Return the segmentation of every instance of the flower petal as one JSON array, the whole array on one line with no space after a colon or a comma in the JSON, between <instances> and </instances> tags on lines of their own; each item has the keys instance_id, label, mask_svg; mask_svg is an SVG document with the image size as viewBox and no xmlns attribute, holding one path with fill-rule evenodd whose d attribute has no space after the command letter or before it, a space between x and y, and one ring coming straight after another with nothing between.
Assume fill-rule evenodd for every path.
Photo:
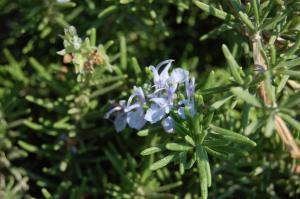
<instances>
[{"instance_id":1,"label":"flower petal","mask_svg":"<svg viewBox=\"0 0 300 199\"><path fill-rule=\"evenodd\" d=\"M135 111L129 112L127 115L127 122L129 126L129 127L139 130L145 125L146 121L144 118L144 112L142 108L140 108Z\"/></svg>"},{"instance_id":2,"label":"flower petal","mask_svg":"<svg viewBox=\"0 0 300 199\"><path fill-rule=\"evenodd\" d=\"M162 108L156 105L151 105L151 106L147 111L144 118L152 124L157 122L163 118L166 114L165 112L165 108Z\"/></svg>"},{"instance_id":3,"label":"flower petal","mask_svg":"<svg viewBox=\"0 0 300 199\"><path fill-rule=\"evenodd\" d=\"M171 81L173 84L185 82L188 78L189 72L186 70L180 68L176 68L172 71L171 76Z\"/></svg>"},{"instance_id":4,"label":"flower petal","mask_svg":"<svg viewBox=\"0 0 300 199\"><path fill-rule=\"evenodd\" d=\"M151 101L152 101L158 105L158 106L162 107L166 106L168 102L166 98L160 97L154 97L156 98L152 98Z\"/></svg>"},{"instance_id":5,"label":"flower petal","mask_svg":"<svg viewBox=\"0 0 300 199\"><path fill-rule=\"evenodd\" d=\"M120 132L125 129L126 125L126 122L127 114L123 113L119 114L118 114L115 119L114 121L114 125L117 132Z\"/></svg>"},{"instance_id":6,"label":"flower petal","mask_svg":"<svg viewBox=\"0 0 300 199\"><path fill-rule=\"evenodd\" d=\"M169 116L162 121L162 125L164 129L167 133L173 133L174 131L174 123L173 119Z\"/></svg>"},{"instance_id":7,"label":"flower petal","mask_svg":"<svg viewBox=\"0 0 300 199\"><path fill-rule=\"evenodd\" d=\"M105 119L108 119L112 113L119 111L123 110L122 109L122 107L118 106L111 109L111 110L107 112L104 116Z\"/></svg>"}]
</instances>

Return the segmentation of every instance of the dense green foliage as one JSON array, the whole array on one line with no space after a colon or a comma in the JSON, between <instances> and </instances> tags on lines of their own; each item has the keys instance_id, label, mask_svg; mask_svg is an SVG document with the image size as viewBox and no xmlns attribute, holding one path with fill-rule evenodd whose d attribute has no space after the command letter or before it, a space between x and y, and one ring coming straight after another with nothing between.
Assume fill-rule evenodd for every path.
<instances>
[{"instance_id":1,"label":"dense green foliage","mask_svg":"<svg viewBox=\"0 0 300 199\"><path fill-rule=\"evenodd\" d=\"M54 0L1 0L0 27L0 199L27 198L138 198L296 198L300 193L300 158L293 154L276 131L276 119L279 115L286 123L296 143L300 146L300 86L299 82L300 72L300 3L295 0L226 0L222 1L160 0L73 0L64 4ZM116 132L111 121L104 119L104 115L119 101L131 95L133 86L140 86L151 81L151 73L148 67L168 58L175 59L174 65L183 67L196 77L196 89L197 113L195 117L189 116L184 120L171 113L176 122L175 133L171 134L165 133L161 126L148 124L140 132L128 128L120 133ZM258 85L263 80L265 84L266 94L271 104L260 98ZM78 49L71 45L71 38L78 33L84 44ZM257 50L266 62L267 69L254 61ZM66 60L65 54L72 54L81 59ZM69 29L70 24L77 28L77 33Z\"/></svg>"}]
</instances>

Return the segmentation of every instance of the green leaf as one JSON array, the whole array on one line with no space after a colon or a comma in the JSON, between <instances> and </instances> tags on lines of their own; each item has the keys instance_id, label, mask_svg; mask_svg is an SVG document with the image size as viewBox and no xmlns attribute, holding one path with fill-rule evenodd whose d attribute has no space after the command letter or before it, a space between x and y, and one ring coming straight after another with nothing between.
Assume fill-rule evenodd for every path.
<instances>
[{"instance_id":1,"label":"green leaf","mask_svg":"<svg viewBox=\"0 0 300 199\"><path fill-rule=\"evenodd\" d=\"M280 116L287 122L292 126L298 131L300 132L300 122L296 120L292 117L289 115L282 113L280 113Z\"/></svg>"},{"instance_id":2,"label":"green leaf","mask_svg":"<svg viewBox=\"0 0 300 199\"><path fill-rule=\"evenodd\" d=\"M290 108L291 108L300 104L300 93L299 91L295 93L296 94L291 95L280 104L281 107Z\"/></svg>"},{"instance_id":3,"label":"green leaf","mask_svg":"<svg viewBox=\"0 0 300 199\"><path fill-rule=\"evenodd\" d=\"M215 102L211 105L211 108L216 109L218 109L230 99L234 96L232 95L227 96L229 95L227 95L222 98L222 99Z\"/></svg>"},{"instance_id":4,"label":"green leaf","mask_svg":"<svg viewBox=\"0 0 300 199\"><path fill-rule=\"evenodd\" d=\"M256 146L256 143L248 138L242 135L229 130L218 127L211 124L210 127L213 131L219 134L224 136L227 140L234 141L242 144L246 144L252 146Z\"/></svg>"},{"instance_id":5,"label":"green leaf","mask_svg":"<svg viewBox=\"0 0 300 199\"><path fill-rule=\"evenodd\" d=\"M120 54L121 52L120 57L120 66L125 70L127 67L127 52L126 37L125 39L124 35L120 35Z\"/></svg>"},{"instance_id":6,"label":"green leaf","mask_svg":"<svg viewBox=\"0 0 300 199\"><path fill-rule=\"evenodd\" d=\"M186 141L188 143L193 146L195 146L195 143L192 137L188 135L185 135L184 138Z\"/></svg>"},{"instance_id":7,"label":"green leaf","mask_svg":"<svg viewBox=\"0 0 300 199\"><path fill-rule=\"evenodd\" d=\"M123 82L119 81L111 85L104 88L102 88L98 90L93 92L90 96L90 98L94 98L104 94L113 90L123 85Z\"/></svg>"},{"instance_id":8,"label":"green leaf","mask_svg":"<svg viewBox=\"0 0 300 199\"><path fill-rule=\"evenodd\" d=\"M272 135L272 133L275 128L274 118L274 114L270 114L270 116L268 117L265 129L265 136L267 137L271 137Z\"/></svg>"},{"instance_id":9,"label":"green leaf","mask_svg":"<svg viewBox=\"0 0 300 199\"><path fill-rule=\"evenodd\" d=\"M256 28L258 28L260 24L260 20L259 9L257 0L253 0L251 1L252 5L255 18L255 22Z\"/></svg>"},{"instance_id":10,"label":"green leaf","mask_svg":"<svg viewBox=\"0 0 300 199\"><path fill-rule=\"evenodd\" d=\"M220 19L228 21L230 20L234 20L235 18L234 16L225 12L214 7L201 2L197 0L192 1L195 3L197 7L198 7L204 11Z\"/></svg>"},{"instance_id":11,"label":"green leaf","mask_svg":"<svg viewBox=\"0 0 300 199\"><path fill-rule=\"evenodd\" d=\"M240 87L235 87L230 89L232 93L236 95L237 97L254 106L258 107L262 107L262 103L259 99L252 95L247 91L244 90Z\"/></svg>"},{"instance_id":12,"label":"green leaf","mask_svg":"<svg viewBox=\"0 0 300 199\"><path fill-rule=\"evenodd\" d=\"M145 156L153 154L159 152L163 151L165 147L161 146L153 146L155 147L151 147L144 150L140 153L142 156Z\"/></svg>"},{"instance_id":13,"label":"green leaf","mask_svg":"<svg viewBox=\"0 0 300 199\"><path fill-rule=\"evenodd\" d=\"M178 154L174 154L176 153L172 154L171 154L155 162L150 166L150 170L156 170L166 166L167 165L173 161L177 158Z\"/></svg>"},{"instance_id":14,"label":"green leaf","mask_svg":"<svg viewBox=\"0 0 300 199\"><path fill-rule=\"evenodd\" d=\"M92 28L89 30L90 38L90 42L91 46L96 46L96 28Z\"/></svg>"},{"instance_id":15,"label":"green leaf","mask_svg":"<svg viewBox=\"0 0 300 199\"><path fill-rule=\"evenodd\" d=\"M161 186L155 189L157 192L162 192L167 191L173 189L182 185L182 181L178 181L178 182L171 183L166 185Z\"/></svg>"},{"instance_id":16,"label":"green leaf","mask_svg":"<svg viewBox=\"0 0 300 199\"><path fill-rule=\"evenodd\" d=\"M283 74L288 75L293 78L298 79L300 79L300 71L289 70L285 70L284 72L283 70Z\"/></svg>"},{"instance_id":17,"label":"green leaf","mask_svg":"<svg viewBox=\"0 0 300 199\"><path fill-rule=\"evenodd\" d=\"M60 8L72 8L76 7L76 3L72 2L65 2L61 3L54 3L54 6Z\"/></svg>"},{"instance_id":18,"label":"green leaf","mask_svg":"<svg viewBox=\"0 0 300 199\"><path fill-rule=\"evenodd\" d=\"M281 80L277 88L276 93L276 94L280 94L280 92L284 89L286 84L289 79L290 76L288 75L284 75L281 79Z\"/></svg>"},{"instance_id":19,"label":"green leaf","mask_svg":"<svg viewBox=\"0 0 300 199\"><path fill-rule=\"evenodd\" d=\"M202 146L198 145L196 148L197 156L197 164L198 172L200 177L200 181L201 195L202 199L207 199L208 195L208 182L209 182L206 165L207 163L206 154L205 156L206 151L204 150Z\"/></svg>"},{"instance_id":20,"label":"green leaf","mask_svg":"<svg viewBox=\"0 0 300 199\"><path fill-rule=\"evenodd\" d=\"M49 199L53 198L51 194L49 193L47 189L43 188L42 187L41 191L45 199Z\"/></svg>"},{"instance_id":21,"label":"green leaf","mask_svg":"<svg viewBox=\"0 0 300 199\"><path fill-rule=\"evenodd\" d=\"M229 65L231 73L232 73L232 75L236 82L240 83L238 84L243 84L244 82L239 71L241 69L239 69L240 67L229 50L225 44L223 44L222 47L223 52L226 59Z\"/></svg>"},{"instance_id":22,"label":"green leaf","mask_svg":"<svg viewBox=\"0 0 300 199\"><path fill-rule=\"evenodd\" d=\"M18 143L19 146L25 150L29 152L36 153L40 150L35 146L21 140L19 140Z\"/></svg>"},{"instance_id":23,"label":"green leaf","mask_svg":"<svg viewBox=\"0 0 300 199\"><path fill-rule=\"evenodd\" d=\"M51 80L51 75L46 71L45 67L40 64L35 58L31 57L30 56L29 61L30 63L34 69L38 72L41 77L43 77L48 80Z\"/></svg>"},{"instance_id":24,"label":"green leaf","mask_svg":"<svg viewBox=\"0 0 300 199\"><path fill-rule=\"evenodd\" d=\"M270 70L269 70L264 73L265 77L266 87L265 85L267 95L271 101L271 102L275 102L276 98L275 100L275 89L273 85L272 84L272 78Z\"/></svg>"},{"instance_id":25,"label":"green leaf","mask_svg":"<svg viewBox=\"0 0 300 199\"><path fill-rule=\"evenodd\" d=\"M206 146L204 147L207 152L211 155L217 158L225 160L228 160L228 156L225 154L212 149L210 147Z\"/></svg>"},{"instance_id":26,"label":"green leaf","mask_svg":"<svg viewBox=\"0 0 300 199\"><path fill-rule=\"evenodd\" d=\"M285 57L288 58L292 55L296 53L295 52L299 49L300 45L300 33L298 33L296 40L292 47L288 49L286 53L285 52Z\"/></svg>"},{"instance_id":27,"label":"green leaf","mask_svg":"<svg viewBox=\"0 0 300 199\"><path fill-rule=\"evenodd\" d=\"M238 12L238 13L241 20L251 31L255 32L255 28L253 24L246 13L244 13L241 11Z\"/></svg>"},{"instance_id":28,"label":"green leaf","mask_svg":"<svg viewBox=\"0 0 300 199\"><path fill-rule=\"evenodd\" d=\"M101 11L98 15L98 18L103 18L109 15L114 12L116 12L118 8L116 7L118 6L113 5L111 6L110 6Z\"/></svg>"},{"instance_id":29,"label":"green leaf","mask_svg":"<svg viewBox=\"0 0 300 199\"><path fill-rule=\"evenodd\" d=\"M282 68L291 69L295 67L300 65L300 57L298 58L296 58L285 62L281 62L277 65L273 68Z\"/></svg>"},{"instance_id":30,"label":"green leaf","mask_svg":"<svg viewBox=\"0 0 300 199\"><path fill-rule=\"evenodd\" d=\"M198 113L197 112L193 120L193 129L195 133L200 135L202 132L202 128L200 124L201 122L201 115Z\"/></svg>"},{"instance_id":31,"label":"green leaf","mask_svg":"<svg viewBox=\"0 0 300 199\"><path fill-rule=\"evenodd\" d=\"M192 168L197 159L197 154L195 153L194 152L191 158L184 166L185 169L187 170Z\"/></svg>"},{"instance_id":32,"label":"green leaf","mask_svg":"<svg viewBox=\"0 0 300 199\"><path fill-rule=\"evenodd\" d=\"M134 57L131 58L131 63L135 73L137 77L142 74L141 68L136 58Z\"/></svg>"},{"instance_id":33,"label":"green leaf","mask_svg":"<svg viewBox=\"0 0 300 199\"><path fill-rule=\"evenodd\" d=\"M173 151L188 151L192 149L193 149L193 147L185 143L169 143L167 144L166 145L166 149Z\"/></svg>"}]
</instances>

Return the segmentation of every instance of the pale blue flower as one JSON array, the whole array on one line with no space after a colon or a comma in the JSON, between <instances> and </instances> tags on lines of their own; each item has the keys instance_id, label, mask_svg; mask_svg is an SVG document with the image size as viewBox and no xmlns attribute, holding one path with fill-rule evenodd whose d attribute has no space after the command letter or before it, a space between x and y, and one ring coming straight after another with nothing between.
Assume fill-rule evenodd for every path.
<instances>
[{"instance_id":1,"label":"pale blue flower","mask_svg":"<svg viewBox=\"0 0 300 199\"><path fill-rule=\"evenodd\" d=\"M174 119L173 121L172 117L169 116L162 121L162 125L164 129L167 133L173 133L174 131Z\"/></svg>"},{"instance_id":2,"label":"pale blue flower","mask_svg":"<svg viewBox=\"0 0 300 199\"><path fill-rule=\"evenodd\" d=\"M159 121L164 118L164 116L170 112L173 106L173 100L176 89L176 87L171 87L167 88L167 96L162 96L154 97L151 99L149 100L153 102L150 107L147 111L145 117L146 120L153 124Z\"/></svg>"},{"instance_id":3,"label":"pale blue flower","mask_svg":"<svg viewBox=\"0 0 300 199\"><path fill-rule=\"evenodd\" d=\"M115 113L114 125L117 132L119 132L125 129L127 122L129 126L130 127L139 130L145 125L146 121L144 118L144 112L143 107L145 103L146 103L145 98L143 91L140 87L134 87L134 92L129 98L127 102L127 103L123 100L120 101L119 105L110 110L105 116L105 118L109 118L111 114ZM138 99L133 103L134 98Z\"/></svg>"},{"instance_id":4,"label":"pale blue flower","mask_svg":"<svg viewBox=\"0 0 300 199\"><path fill-rule=\"evenodd\" d=\"M195 78L193 77L189 82L188 78L185 82L185 88L187 97L188 98L184 100L179 103L183 105L183 108L182 106L178 109L178 113L181 118L183 119L187 118L185 117L185 113L184 110L186 106L189 110L192 117L193 116L196 114L195 105L194 95L195 87Z\"/></svg>"},{"instance_id":5,"label":"pale blue flower","mask_svg":"<svg viewBox=\"0 0 300 199\"><path fill-rule=\"evenodd\" d=\"M110 111L105 114L104 118L108 119L111 115L111 114L115 113L114 125L117 132L120 132L125 129L126 126L127 114L125 111L126 106L126 102L125 100L121 100L118 105L110 110Z\"/></svg>"},{"instance_id":6,"label":"pale blue flower","mask_svg":"<svg viewBox=\"0 0 300 199\"><path fill-rule=\"evenodd\" d=\"M135 129L139 130L145 125L146 121L144 118L144 112L143 107L146 102L146 100L143 91L141 87L134 87L134 93L130 96L128 101L127 103L127 107L125 108L125 112L128 112L127 117L127 122L130 127ZM132 101L136 96L138 100L134 103L132 105Z\"/></svg>"},{"instance_id":7,"label":"pale blue flower","mask_svg":"<svg viewBox=\"0 0 300 199\"><path fill-rule=\"evenodd\" d=\"M172 84L176 84L186 82L188 80L189 72L186 70L180 68L176 68L172 71L171 76L169 79L169 82Z\"/></svg>"},{"instance_id":8,"label":"pale blue flower","mask_svg":"<svg viewBox=\"0 0 300 199\"><path fill-rule=\"evenodd\" d=\"M169 77L169 72L168 72L170 68L172 63L175 60L173 60L169 59L171 60L166 60L160 63L155 67L154 66L150 66L150 70L151 70L153 74L153 78L154 84L156 90L163 88L165 88L167 84L167 82L170 76ZM161 73L159 73L159 70L164 66L165 66L161 71Z\"/></svg>"}]
</instances>

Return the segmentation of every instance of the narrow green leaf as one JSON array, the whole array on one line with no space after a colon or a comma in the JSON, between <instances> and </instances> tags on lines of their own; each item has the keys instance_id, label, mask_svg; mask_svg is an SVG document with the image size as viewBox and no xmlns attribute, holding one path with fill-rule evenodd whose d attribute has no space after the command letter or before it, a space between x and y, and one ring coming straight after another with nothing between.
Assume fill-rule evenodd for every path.
<instances>
[{"instance_id":1,"label":"narrow green leaf","mask_svg":"<svg viewBox=\"0 0 300 199\"><path fill-rule=\"evenodd\" d=\"M248 138L242 135L229 130L218 127L211 124L210 127L213 131L219 134L225 136L223 137L229 140L238 142L242 144L246 144L252 146L256 146L256 143Z\"/></svg>"},{"instance_id":2,"label":"narrow green leaf","mask_svg":"<svg viewBox=\"0 0 300 199\"><path fill-rule=\"evenodd\" d=\"M131 63L135 73L137 77L142 73L141 68L136 58L134 57L131 58Z\"/></svg>"},{"instance_id":3,"label":"narrow green leaf","mask_svg":"<svg viewBox=\"0 0 300 199\"><path fill-rule=\"evenodd\" d=\"M29 120L25 120L23 124L29 128L31 128L31 129L39 131L44 129L45 128L41 125L33 122Z\"/></svg>"},{"instance_id":4,"label":"narrow green leaf","mask_svg":"<svg viewBox=\"0 0 300 199\"><path fill-rule=\"evenodd\" d=\"M160 152L164 150L164 147L160 146L153 146L155 147L151 147L144 150L140 153L143 157L144 156L150 155L155 153Z\"/></svg>"},{"instance_id":5,"label":"narrow green leaf","mask_svg":"<svg viewBox=\"0 0 300 199\"><path fill-rule=\"evenodd\" d=\"M283 70L283 74L288 75L293 78L298 79L300 79L300 71L289 70L285 70L284 72Z\"/></svg>"},{"instance_id":6,"label":"narrow green leaf","mask_svg":"<svg viewBox=\"0 0 300 199\"><path fill-rule=\"evenodd\" d=\"M205 151L202 146L198 145L196 148L197 156L197 164L198 172L200 177L200 181L201 195L202 199L207 199L208 195L208 178L206 170L206 161L207 161L205 157Z\"/></svg>"},{"instance_id":7,"label":"narrow green leaf","mask_svg":"<svg viewBox=\"0 0 300 199\"><path fill-rule=\"evenodd\" d=\"M244 82L239 71L239 67L240 67L229 50L225 44L223 44L222 47L223 52L226 59L229 65L230 69L231 72L233 77L234 77L235 81L239 83L239 84L243 84Z\"/></svg>"},{"instance_id":8,"label":"narrow green leaf","mask_svg":"<svg viewBox=\"0 0 300 199\"><path fill-rule=\"evenodd\" d=\"M90 43L92 46L96 46L96 28L92 27L94 28L92 28L89 30L90 36Z\"/></svg>"},{"instance_id":9,"label":"narrow green leaf","mask_svg":"<svg viewBox=\"0 0 300 199\"><path fill-rule=\"evenodd\" d=\"M252 5L255 18L255 23L257 29L260 25L260 17L258 4L257 0L253 0L251 1Z\"/></svg>"},{"instance_id":10,"label":"narrow green leaf","mask_svg":"<svg viewBox=\"0 0 300 199\"><path fill-rule=\"evenodd\" d=\"M195 146L195 143L192 137L188 135L185 135L184 137L187 142L193 146Z\"/></svg>"},{"instance_id":11,"label":"narrow green leaf","mask_svg":"<svg viewBox=\"0 0 300 199\"><path fill-rule=\"evenodd\" d=\"M120 35L120 54L121 52L120 57L120 66L125 70L127 67L127 52L126 37L125 39L124 35Z\"/></svg>"},{"instance_id":12,"label":"narrow green leaf","mask_svg":"<svg viewBox=\"0 0 300 199\"><path fill-rule=\"evenodd\" d=\"M274 44L271 44L270 47L271 59L271 63L273 67L276 63L277 57L277 55L276 48Z\"/></svg>"},{"instance_id":13,"label":"narrow green leaf","mask_svg":"<svg viewBox=\"0 0 300 199\"><path fill-rule=\"evenodd\" d=\"M284 62L282 62L275 66L274 68L281 68L292 69L293 67L300 66L300 57L298 58L297 58Z\"/></svg>"},{"instance_id":14,"label":"narrow green leaf","mask_svg":"<svg viewBox=\"0 0 300 199\"><path fill-rule=\"evenodd\" d=\"M250 105L248 103L244 103L243 105L242 114L242 126L245 133L245 130L248 125L249 115L250 109Z\"/></svg>"},{"instance_id":15,"label":"narrow green leaf","mask_svg":"<svg viewBox=\"0 0 300 199\"><path fill-rule=\"evenodd\" d=\"M182 185L182 181L178 181L178 182L171 183L166 185L161 186L157 188L156 189L157 192L162 192L167 191L173 189Z\"/></svg>"},{"instance_id":16,"label":"narrow green leaf","mask_svg":"<svg viewBox=\"0 0 300 199\"><path fill-rule=\"evenodd\" d=\"M275 129L274 116L274 114L270 114L270 115L267 120L266 123L267 121L265 129L265 136L267 137L271 137L274 129Z\"/></svg>"},{"instance_id":17,"label":"narrow green leaf","mask_svg":"<svg viewBox=\"0 0 300 199\"><path fill-rule=\"evenodd\" d=\"M156 170L166 166L167 165L176 159L177 155L178 154L171 154L155 162L150 166L150 170Z\"/></svg>"},{"instance_id":18,"label":"narrow green leaf","mask_svg":"<svg viewBox=\"0 0 300 199\"><path fill-rule=\"evenodd\" d=\"M35 146L21 140L19 140L18 143L19 146L25 150L29 152L35 153L39 151L39 149Z\"/></svg>"},{"instance_id":19,"label":"narrow green leaf","mask_svg":"<svg viewBox=\"0 0 300 199\"><path fill-rule=\"evenodd\" d=\"M61 3L54 3L54 6L60 8L71 8L76 7L76 3L74 2L65 2Z\"/></svg>"},{"instance_id":20,"label":"narrow green leaf","mask_svg":"<svg viewBox=\"0 0 300 199\"><path fill-rule=\"evenodd\" d=\"M101 11L98 15L98 18L103 18L113 13L114 12L116 12L118 8L116 7L118 6L113 5L111 6L110 6Z\"/></svg>"},{"instance_id":21,"label":"narrow green leaf","mask_svg":"<svg viewBox=\"0 0 300 199\"><path fill-rule=\"evenodd\" d=\"M277 88L276 93L277 94L282 93L280 92L284 89L287 82L290 76L288 75L284 75L281 79L281 80Z\"/></svg>"},{"instance_id":22,"label":"narrow green leaf","mask_svg":"<svg viewBox=\"0 0 300 199\"><path fill-rule=\"evenodd\" d=\"M193 149L193 147L185 143L169 143L167 144L166 145L166 149L173 151L188 151L192 149Z\"/></svg>"},{"instance_id":23,"label":"narrow green leaf","mask_svg":"<svg viewBox=\"0 0 300 199\"><path fill-rule=\"evenodd\" d=\"M192 1L195 3L197 7L198 7L204 11L220 19L228 21L231 20L235 19L236 18L232 15L225 12L214 7L201 2L197 0Z\"/></svg>"},{"instance_id":24,"label":"narrow green leaf","mask_svg":"<svg viewBox=\"0 0 300 199\"><path fill-rule=\"evenodd\" d=\"M39 74L41 76L48 80L51 80L51 75L46 71L45 67L40 64L35 58L31 57L30 56L29 61L32 66Z\"/></svg>"},{"instance_id":25,"label":"narrow green leaf","mask_svg":"<svg viewBox=\"0 0 300 199\"><path fill-rule=\"evenodd\" d=\"M260 100L254 96L249 93L248 91L244 90L240 87L235 87L230 89L232 93L236 95L237 97L254 106L258 107L262 107L262 104Z\"/></svg>"},{"instance_id":26,"label":"narrow green leaf","mask_svg":"<svg viewBox=\"0 0 300 199\"><path fill-rule=\"evenodd\" d=\"M234 96L232 95L227 96L229 95L227 95L222 98L222 99L215 102L211 105L211 108L216 109L218 109L230 99Z\"/></svg>"},{"instance_id":27,"label":"narrow green leaf","mask_svg":"<svg viewBox=\"0 0 300 199\"><path fill-rule=\"evenodd\" d=\"M199 113L196 113L196 114L193 120L193 129L196 134L200 134L202 133L202 129L200 124L201 122L201 117Z\"/></svg>"},{"instance_id":28,"label":"narrow green leaf","mask_svg":"<svg viewBox=\"0 0 300 199\"><path fill-rule=\"evenodd\" d=\"M195 153L194 152L191 158L184 166L185 169L187 170L192 168L197 159L197 154Z\"/></svg>"},{"instance_id":29,"label":"narrow green leaf","mask_svg":"<svg viewBox=\"0 0 300 199\"><path fill-rule=\"evenodd\" d=\"M181 175L184 175L185 171L185 167L187 160L187 152L181 152L179 155L179 171Z\"/></svg>"},{"instance_id":30,"label":"narrow green leaf","mask_svg":"<svg viewBox=\"0 0 300 199\"><path fill-rule=\"evenodd\" d=\"M90 98L94 98L104 94L113 90L123 85L123 82L119 82L121 81L117 82L111 85L104 88L102 88L96 91L90 95Z\"/></svg>"},{"instance_id":31,"label":"narrow green leaf","mask_svg":"<svg viewBox=\"0 0 300 199\"><path fill-rule=\"evenodd\" d=\"M43 188L42 187L41 191L45 199L49 199L53 198L51 194L49 193L47 189Z\"/></svg>"},{"instance_id":32,"label":"narrow green leaf","mask_svg":"<svg viewBox=\"0 0 300 199\"><path fill-rule=\"evenodd\" d=\"M299 91L295 93L296 94L291 95L286 99L283 101L282 102L280 106L283 107L287 108L291 108L300 104L300 93Z\"/></svg>"},{"instance_id":33,"label":"narrow green leaf","mask_svg":"<svg viewBox=\"0 0 300 199\"><path fill-rule=\"evenodd\" d=\"M211 172L208 156L206 150L204 150L204 154L205 164L206 168L205 166L207 178L208 183L207 183L209 188L210 186L211 188L212 182Z\"/></svg>"},{"instance_id":34,"label":"narrow green leaf","mask_svg":"<svg viewBox=\"0 0 300 199\"><path fill-rule=\"evenodd\" d=\"M241 11L238 13L241 20L251 31L255 32L255 28L253 24L246 13L244 13Z\"/></svg>"},{"instance_id":35,"label":"narrow green leaf","mask_svg":"<svg viewBox=\"0 0 300 199\"><path fill-rule=\"evenodd\" d=\"M265 85L267 95L272 102L276 101L275 100L275 89L273 85L272 84L272 77L269 69L268 71L267 71L264 73L266 82L266 87Z\"/></svg>"},{"instance_id":36,"label":"narrow green leaf","mask_svg":"<svg viewBox=\"0 0 300 199\"><path fill-rule=\"evenodd\" d=\"M285 57L288 58L292 55L295 54L296 51L299 50L300 44L300 33L298 33L297 36L296 40L294 44L291 48L289 48L285 54Z\"/></svg>"},{"instance_id":37,"label":"narrow green leaf","mask_svg":"<svg viewBox=\"0 0 300 199\"><path fill-rule=\"evenodd\" d=\"M207 146L204 147L207 152L211 155L217 158L225 160L228 160L228 156L227 155L220 152L214 150Z\"/></svg>"},{"instance_id":38,"label":"narrow green leaf","mask_svg":"<svg viewBox=\"0 0 300 199\"><path fill-rule=\"evenodd\" d=\"M292 126L298 131L300 132L300 122L296 120L292 117L289 115L282 113L280 113L280 116L287 122Z\"/></svg>"}]
</instances>

